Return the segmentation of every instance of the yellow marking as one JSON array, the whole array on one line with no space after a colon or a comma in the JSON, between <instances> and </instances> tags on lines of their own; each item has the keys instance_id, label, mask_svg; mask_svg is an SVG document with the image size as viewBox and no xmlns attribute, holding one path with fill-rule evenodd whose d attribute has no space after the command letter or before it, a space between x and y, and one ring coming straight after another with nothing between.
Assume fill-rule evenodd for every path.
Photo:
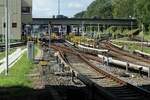
<instances>
[{"instance_id":1,"label":"yellow marking","mask_svg":"<svg viewBox=\"0 0 150 100\"><path fill-rule=\"evenodd\" d=\"M48 64L48 61L40 61L40 65L45 66L49 65Z\"/></svg>"}]
</instances>

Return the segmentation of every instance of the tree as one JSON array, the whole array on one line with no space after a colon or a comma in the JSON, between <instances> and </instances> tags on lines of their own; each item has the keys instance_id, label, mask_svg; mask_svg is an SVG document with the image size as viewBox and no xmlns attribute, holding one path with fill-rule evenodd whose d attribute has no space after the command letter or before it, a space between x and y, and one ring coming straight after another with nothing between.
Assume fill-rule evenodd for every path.
<instances>
[{"instance_id":1,"label":"tree","mask_svg":"<svg viewBox=\"0 0 150 100\"><path fill-rule=\"evenodd\" d=\"M75 18L83 18L83 17L85 13L85 11L81 11L83 12L80 12L74 15Z\"/></svg>"},{"instance_id":2,"label":"tree","mask_svg":"<svg viewBox=\"0 0 150 100\"><path fill-rule=\"evenodd\" d=\"M150 23L150 1L148 0L136 0L135 8L136 10L136 15L139 21L144 24L146 30L148 30L148 27Z\"/></svg>"},{"instance_id":3,"label":"tree","mask_svg":"<svg viewBox=\"0 0 150 100\"><path fill-rule=\"evenodd\" d=\"M121 19L119 18L128 19L130 15L131 17L129 18L133 18L133 17L137 19L141 24L144 24L145 28L145 30L148 30L148 26L150 25L150 0L96 0L92 2L88 7L86 11L81 12L75 15L78 17L93 18L117 18Z\"/></svg>"},{"instance_id":4,"label":"tree","mask_svg":"<svg viewBox=\"0 0 150 100\"><path fill-rule=\"evenodd\" d=\"M113 13L112 11L114 18L129 18L129 16L135 17L135 8L134 10L135 6L134 8L135 5L134 5L136 1L137 0L113 0L112 4L113 6Z\"/></svg>"},{"instance_id":5,"label":"tree","mask_svg":"<svg viewBox=\"0 0 150 100\"><path fill-rule=\"evenodd\" d=\"M97 0L93 1L88 7L87 10L84 15L84 17L91 18L97 16L95 17L104 18L112 18L112 5L111 0Z\"/></svg>"}]
</instances>

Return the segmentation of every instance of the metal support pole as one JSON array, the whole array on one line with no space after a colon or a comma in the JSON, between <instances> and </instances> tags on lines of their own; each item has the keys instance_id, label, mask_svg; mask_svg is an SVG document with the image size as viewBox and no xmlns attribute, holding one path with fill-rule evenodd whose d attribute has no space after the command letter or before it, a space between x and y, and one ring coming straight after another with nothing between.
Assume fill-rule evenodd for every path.
<instances>
[{"instance_id":1,"label":"metal support pole","mask_svg":"<svg viewBox=\"0 0 150 100\"><path fill-rule=\"evenodd\" d=\"M107 66L109 66L109 57L107 57Z\"/></svg>"},{"instance_id":2,"label":"metal support pole","mask_svg":"<svg viewBox=\"0 0 150 100\"><path fill-rule=\"evenodd\" d=\"M58 15L60 15L60 0L58 0Z\"/></svg>"},{"instance_id":3,"label":"metal support pole","mask_svg":"<svg viewBox=\"0 0 150 100\"><path fill-rule=\"evenodd\" d=\"M130 66L128 62L127 63L126 68L126 74L128 71L129 66Z\"/></svg>"},{"instance_id":4,"label":"metal support pole","mask_svg":"<svg viewBox=\"0 0 150 100\"><path fill-rule=\"evenodd\" d=\"M148 74L148 78L150 78L150 68L149 66Z\"/></svg>"},{"instance_id":5,"label":"metal support pole","mask_svg":"<svg viewBox=\"0 0 150 100\"><path fill-rule=\"evenodd\" d=\"M133 27L133 22L131 20L131 33L133 28L132 25Z\"/></svg>"},{"instance_id":6,"label":"metal support pole","mask_svg":"<svg viewBox=\"0 0 150 100\"><path fill-rule=\"evenodd\" d=\"M92 34L92 25L90 23L90 34Z\"/></svg>"},{"instance_id":7,"label":"metal support pole","mask_svg":"<svg viewBox=\"0 0 150 100\"><path fill-rule=\"evenodd\" d=\"M51 38L51 26L49 22L48 27L49 39L49 50L50 50Z\"/></svg>"},{"instance_id":8,"label":"metal support pole","mask_svg":"<svg viewBox=\"0 0 150 100\"><path fill-rule=\"evenodd\" d=\"M98 24L98 32L100 32L100 24Z\"/></svg>"},{"instance_id":9,"label":"metal support pole","mask_svg":"<svg viewBox=\"0 0 150 100\"><path fill-rule=\"evenodd\" d=\"M58 55L57 57L56 55L56 59L57 65L59 62Z\"/></svg>"},{"instance_id":10,"label":"metal support pole","mask_svg":"<svg viewBox=\"0 0 150 100\"><path fill-rule=\"evenodd\" d=\"M84 39L84 22L82 22L82 35Z\"/></svg>"},{"instance_id":11,"label":"metal support pole","mask_svg":"<svg viewBox=\"0 0 150 100\"><path fill-rule=\"evenodd\" d=\"M6 62L5 71L5 75L8 75L8 17L9 19L8 14L8 0L6 0L5 4L6 2L5 9L5 50Z\"/></svg>"},{"instance_id":12,"label":"metal support pole","mask_svg":"<svg viewBox=\"0 0 150 100\"><path fill-rule=\"evenodd\" d=\"M104 56L102 60L103 62L103 66L105 66L105 58Z\"/></svg>"},{"instance_id":13,"label":"metal support pole","mask_svg":"<svg viewBox=\"0 0 150 100\"><path fill-rule=\"evenodd\" d=\"M72 72L72 82L75 82L75 73L73 69Z\"/></svg>"},{"instance_id":14,"label":"metal support pole","mask_svg":"<svg viewBox=\"0 0 150 100\"><path fill-rule=\"evenodd\" d=\"M11 40L10 42L11 36L10 38L11 32L11 24L9 24L8 27L8 52L10 49ZM11 15L9 11L8 16L8 22L11 23Z\"/></svg>"},{"instance_id":15,"label":"metal support pole","mask_svg":"<svg viewBox=\"0 0 150 100\"><path fill-rule=\"evenodd\" d=\"M62 64L62 72L65 72L64 68L65 66L66 65Z\"/></svg>"},{"instance_id":16,"label":"metal support pole","mask_svg":"<svg viewBox=\"0 0 150 100\"><path fill-rule=\"evenodd\" d=\"M141 51L143 52L143 47L144 35L144 25L142 23L142 35L141 48L142 50Z\"/></svg>"}]
</instances>

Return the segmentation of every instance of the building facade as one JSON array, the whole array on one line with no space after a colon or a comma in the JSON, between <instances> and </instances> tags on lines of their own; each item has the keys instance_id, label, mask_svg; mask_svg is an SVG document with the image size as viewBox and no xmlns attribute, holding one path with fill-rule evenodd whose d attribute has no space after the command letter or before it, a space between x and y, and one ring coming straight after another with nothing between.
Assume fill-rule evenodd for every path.
<instances>
[{"instance_id":1,"label":"building facade","mask_svg":"<svg viewBox=\"0 0 150 100\"><path fill-rule=\"evenodd\" d=\"M32 23L32 0L8 0L8 17L9 15L8 23L10 38L13 39L21 39L21 37L23 26L24 24L28 24ZM5 12L6 8L6 0L0 0L0 34L3 35L4 35L5 31L4 26L5 21L6 23L6 16Z\"/></svg>"},{"instance_id":2,"label":"building facade","mask_svg":"<svg viewBox=\"0 0 150 100\"><path fill-rule=\"evenodd\" d=\"M24 24L28 25L32 24L32 0L22 0L21 5L22 9L21 7L22 11L22 18L21 16L22 20L22 24Z\"/></svg>"},{"instance_id":3,"label":"building facade","mask_svg":"<svg viewBox=\"0 0 150 100\"><path fill-rule=\"evenodd\" d=\"M28 34L32 33L31 32L32 26L31 28L32 20L32 0L22 0L21 4L22 18L21 16L22 22L22 29L23 33Z\"/></svg>"}]
</instances>

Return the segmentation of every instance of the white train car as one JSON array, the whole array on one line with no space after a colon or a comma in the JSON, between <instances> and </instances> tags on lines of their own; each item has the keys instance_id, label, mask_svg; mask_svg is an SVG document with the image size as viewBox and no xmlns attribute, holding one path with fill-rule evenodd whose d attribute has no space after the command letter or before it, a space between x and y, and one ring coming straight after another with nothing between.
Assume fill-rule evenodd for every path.
<instances>
[{"instance_id":1,"label":"white train car","mask_svg":"<svg viewBox=\"0 0 150 100\"><path fill-rule=\"evenodd\" d=\"M150 73L150 67L148 66L144 66L131 63L127 62L114 59L113 58L104 56L99 54L98 57L105 60L103 61L111 64L113 64L118 65L124 67L122 68L126 68L128 63L130 65L128 67L132 69L136 70L140 70L138 69L142 68L142 71L148 73Z\"/></svg>"},{"instance_id":2,"label":"white train car","mask_svg":"<svg viewBox=\"0 0 150 100\"><path fill-rule=\"evenodd\" d=\"M87 46L80 45L76 45L77 48L81 51L86 53L95 54L100 54L108 52L108 50L104 49L98 49L90 47L87 47L90 45L86 44ZM75 44L71 42L66 40L67 43L73 46Z\"/></svg>"},{"instance_id":3,"label":"white train car","mask_svg":"<svg viewBox=\"0 0 150 100\"><path fill-rule=\"evenodd\" d=\"M80 49L78 50L80 50L86 53L95 54L99 54L104 53L109 51L105 49L99 49L88 47L81 45L76 46Z\"/></svg>"}]
</instances>

